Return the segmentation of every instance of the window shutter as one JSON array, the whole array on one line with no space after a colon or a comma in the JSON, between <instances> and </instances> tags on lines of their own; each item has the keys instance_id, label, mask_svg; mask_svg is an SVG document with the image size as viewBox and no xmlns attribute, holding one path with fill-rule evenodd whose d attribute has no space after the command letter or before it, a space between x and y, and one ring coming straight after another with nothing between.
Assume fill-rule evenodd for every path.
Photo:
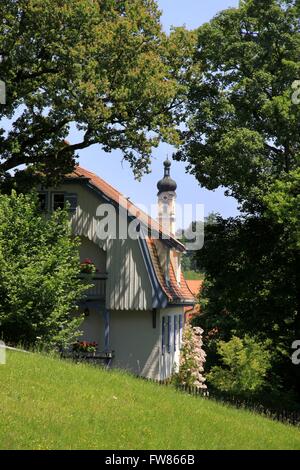
<instances>
[{"instance_id":1,"label":"window shutter","mask_svg":"<svg viewBox=\"0 0 300 470\"><path fill-rule=\"evenodd\" d=\"M182 315L179 315L179 343L181 346L182 336L182 332L183 322Z\"/></svg>"},{"instance_id":2,"label":"window shutter","mask_svg":"<svg viewBox=\"0 0 300 470\"><path fill-rule=\"evenodd\" d=\"M177 317L178 316L174 315L174 351L176 351L177 347Z\"/></svg>"},{"instance_id":3,"label":"window shutter","mask_svg":"<svg viewBox=\"0 0 300 470\"><path fill-rule=\"evenodd\" d=\"M78 198L77 194L69 194L67 193L65 197L65 201L68 202L69 206L69 211L71 212L75 212L78 204Z\"/></svg>"},{"instance_id":4,"label":"window shutter","mask_svg":"<svg viewBox=\"0 0 300 470\"><path fill-rule=\"evenodd\" d=\"M171 316L168 316L168 346L167 344L168 353L172 352L171 351Z\"/></svg>"},{"instance_id":5,"label":"window shutter","mask_svg":"<svg viewBox=\"0 0 300 470\"><path fill-rule=\"evenodd\" d=\"M166 354L165 353L165 318L163 315L162 320L162 327L161 331L162 337L162 344L161 342L162 350L162 355Z\"/></svg>"}]
</instances>

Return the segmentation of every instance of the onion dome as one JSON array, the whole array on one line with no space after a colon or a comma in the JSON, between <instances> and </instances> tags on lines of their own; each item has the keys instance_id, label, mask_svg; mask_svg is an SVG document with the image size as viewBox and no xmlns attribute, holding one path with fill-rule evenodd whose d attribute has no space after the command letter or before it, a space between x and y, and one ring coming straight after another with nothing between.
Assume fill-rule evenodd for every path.
<instances>
[{"instance_id":1,"label":"onion dome","mask_svg":"<svg viewBox=\"0 0 300 470\"><path fill-rule=\"evenodd\" d=\"M168 159L164 161L164 177L157 184L158 191L158 195L164 192L171 192L169 191L175 192L177 188L177 184L176 183L170 176L170 171L171 163Z\"/></svg>"}]
</instances>

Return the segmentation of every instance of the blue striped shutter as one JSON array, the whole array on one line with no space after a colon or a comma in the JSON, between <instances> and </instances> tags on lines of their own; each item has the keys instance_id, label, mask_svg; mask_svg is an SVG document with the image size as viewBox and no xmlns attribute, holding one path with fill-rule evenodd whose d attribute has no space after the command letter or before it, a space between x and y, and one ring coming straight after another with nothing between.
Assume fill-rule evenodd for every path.
<instances>
[{"instance_id":1,"label":"blue striped shutter","mask_svg":"<svg viewBox=\"0 0 300 470\"><path fill-rule=\"evenodd\" d=\"M174 351L176 351L177 347L177 317L178 316L174 315Z\"/></svg>"},{"instance_id":2,"label":"blue striped shutter","mask_svg":"<svg viewBox=\"0 0 300 470\"><path fill-rule=\"evenodd\" d=\"M181 347L182 335L182 328L183 326L182 315L179 315L179 343Z\"/></svg>"},{"instance_id":3,"label":"blue striped shutter","mask_svg":"<svg viewBox=\"0 0 300 470\"><path fill-rule=\"evenodd\" d=\"M168 316L168 346L167 344L168 348L168 353L172 352L171 351L171 316Z\"/></svg>"},{"instance_id":4,"label":"blue striped shutter","mask_svg":"<svg viewBox=\"0 0 300 470\"><path fill-rule=\"evenodd\" d=\"M162 320L162 327L161 331L162 337L162 341L161 345L162 349L162 355L166 354L165 353L165 318L163 315Z\"/></svg>"}]
</instances>

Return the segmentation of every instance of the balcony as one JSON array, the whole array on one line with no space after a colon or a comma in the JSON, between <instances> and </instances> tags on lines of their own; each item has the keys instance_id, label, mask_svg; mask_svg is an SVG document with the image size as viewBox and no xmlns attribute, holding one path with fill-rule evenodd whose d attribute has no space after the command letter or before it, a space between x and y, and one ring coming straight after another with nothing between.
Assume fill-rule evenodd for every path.
<instances>
[{"instance_id":1,"label":"balcony","mask_svg":"<svg viewBox=\"0 0 300 470\"><path fill-rule=\"evenodd\" d=\"M86 274L80 274L79 278L88 284L93 284L93 286L88 289L84 294L84 301L105 301L106 291L106 287L107 273L97 273L92 275Z\"/></svg>"}]
</instances>

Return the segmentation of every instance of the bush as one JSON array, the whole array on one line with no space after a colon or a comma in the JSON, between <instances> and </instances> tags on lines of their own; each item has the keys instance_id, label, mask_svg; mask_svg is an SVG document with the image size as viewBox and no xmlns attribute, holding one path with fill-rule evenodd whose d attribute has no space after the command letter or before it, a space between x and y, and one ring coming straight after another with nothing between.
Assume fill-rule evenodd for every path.
<instances>
[{"instance_id":1,"label":"bush","mask_svg":"<svg viewBox=\"0 0 300 470\"><path fill-rule=\"evenodd\" d=\"M266 376L268 371L271 367L271 356L268 350L269 341L259 342L256 338L245 336L242 340L234 335L231 340L227 342L221 341L217 342L217 349L224 367L216 366L213 367L207 377L208 382L218 389L224 392L231 392L237 394L252 395L262 390L266 382Z\"/></svg>"},{"instance_id":2,"label":"bush","mask_svg":"<svg viewBox=\"0 0 300 470\"><path fill-rule=\"evenodd\" d=\"M188 321L184 326L181 350L179 369L178 373L173 375L173 383L176 385L185 385L190 387L194 387L205 390L208 388L204 383L206 379L203 376L204 368L204 364L206 360L206 355L202 348L203 343L202 340L202 335L203 331L200 327L193 328Z\"/></svg>"},{"instance_id":3,"label":"bush","mask_svg":"<svg viewBox=\"0 0 300 470\"><path fill-rule=\"evenodd\" d=\"M63 347L75 340L82 317L69 315L76 310L76 302L82 295L87 286L82 284L78 278L80 270L78 240L71 236L71 231L67 212L59 210L47 217L40 212L37 199L34 195L17 195L14 191L10 196L0 194L0 336L7 342L15 344L21 343L25 346L34 346L38 344Z\"/></svg>"}]
</instances>

